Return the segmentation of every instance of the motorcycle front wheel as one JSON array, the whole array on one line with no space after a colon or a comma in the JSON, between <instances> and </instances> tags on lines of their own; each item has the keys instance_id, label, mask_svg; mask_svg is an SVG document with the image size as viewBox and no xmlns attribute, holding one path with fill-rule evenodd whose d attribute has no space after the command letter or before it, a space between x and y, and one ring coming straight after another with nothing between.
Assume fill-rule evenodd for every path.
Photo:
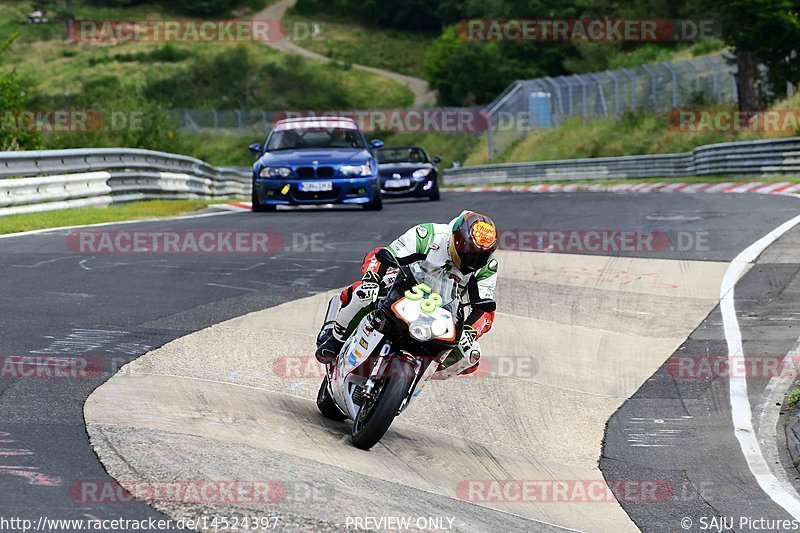
<instances>
[{"instance_id":1,"label":"motorcycle front wheel","mask_svg":"<svg viewBox=\"0 0 800 533\"><path fill-rule=\"evenodd\" d=\"M352 441L354 446L364 450L368 450L380 441L397 415L401 405L408 392L415 377L413 367L410 363L398 358L392 358L388 375L383 379L382 386L373 402L368 401L363 404L354 422L352 433Z\"/></svg>"}]
</instances>

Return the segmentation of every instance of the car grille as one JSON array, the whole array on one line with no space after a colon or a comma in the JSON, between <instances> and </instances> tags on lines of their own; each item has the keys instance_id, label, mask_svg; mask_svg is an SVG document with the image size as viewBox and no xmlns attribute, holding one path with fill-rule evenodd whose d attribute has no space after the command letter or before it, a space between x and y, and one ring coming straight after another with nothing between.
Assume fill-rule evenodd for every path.
<instances>
[{"instance_id":1,"label":"car grille","mask_svg":"<svg viewBox=\"0 0 800 533\"><path fill-rule=\"evenodd\" d=\"M384 185L381 190L386 194L401 193L405 193L414 190L417 184L413 182L409 186L398 188L397 187L391 188Z\"/></svg>"},{"instance_id":2,"label":"car grille","mask_svg":"<svg viewBox=\"0 0 800 533\"><path fill-rule=\"evenodd\" d=\"M334 168L329 166L322 166L318 167L316 173L318 178L330 178L334 176Z\"/></svg>"},{"instance_id":3,"label":"car grille","mask_svg":"<svg viewBox=\"0 0 800 533\"><path fill-rule=\"evenodd\" d=\"M296 167L295 172L298 178L302 179L317 178L330 178L334 177L335 173L334 167L328 166L312 167L308 166Z\"/></svg>"},{"instance_id":4,"label":"car grille","mask_svg":"<svg viewBox=\"0 0 800 533\"><path fill-rule=\"evenodd\" d=\"M300 191L299 190L292 192L296 199L301 200L331 200L335 199L339 196L340 192L338 188L334 187L332 191L316 191L318 192Z\"/></svg>"},{"instance_id":5,"label":"car grille","mask_svg":"<svg viewBox=\"0 0 800 533\"><path fill-rule=\"evenodd\" d=\"M299 167L296 169L296 173L299 178L311 178L315 177L314 167Z\"/></svg>"}]
</instances>

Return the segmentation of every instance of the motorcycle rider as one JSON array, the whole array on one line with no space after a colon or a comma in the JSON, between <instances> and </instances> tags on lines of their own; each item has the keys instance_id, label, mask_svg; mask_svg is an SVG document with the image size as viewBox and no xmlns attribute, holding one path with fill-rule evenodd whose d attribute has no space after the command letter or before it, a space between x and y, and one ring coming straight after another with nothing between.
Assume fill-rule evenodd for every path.
<instances>
[{"instance_id":1,"label":"motorcycle rider","mask_svg":"<svg viewBox=\"0 0 800 533\"><path fill-rule=\"evenodd\" d=\"M424 223L411 228L386 248L402 266L424 260L438 267L446 268L455 278L462 290L462 302L468 305L481 300L489 300L480 307L493 309L489 312L472 306L465 320L459 346L446 359L435 377L442 380L453 375L473 373L478 367L480 353L476 340L491 328L494 317L494 304L493 300L497 277L497 260L492 256L497 247L497 232L493 221L487 216L470 211L464 211L448 224ZM391 267L379 261L375 254L382 248L376 248L366 255L362 268L362 279L343 290L340 295L341 306L334 323L332 333L316 350L316 359L325 365L334 362L345 341L364 316L373 309L381 283Z\"/></svg>"}]
</instances>

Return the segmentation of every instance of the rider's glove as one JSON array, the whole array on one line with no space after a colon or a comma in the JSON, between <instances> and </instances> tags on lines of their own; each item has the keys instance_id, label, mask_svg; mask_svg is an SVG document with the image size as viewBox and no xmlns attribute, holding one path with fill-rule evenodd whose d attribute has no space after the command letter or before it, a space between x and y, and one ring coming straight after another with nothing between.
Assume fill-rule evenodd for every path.
<instances>
[{"instance_id":1,"label":"rider's glove","mask_svg":"<svg viewBox=\"0 0 800 533\"><path fill-rule=\"evenodd\" d=\"M468 355L475 340L477 336L477 331L473 327L469 325L465 325L463 328L461 337L459 343L462 352L466 355Z\"/></svg>"},{"instance_id":2,"label":"rider's glove","mask_svg":"<svg viewBox=\"0 0 800 533\"><path fill-rule=\"evenodd\" d=\"M360 299L374 301L377 299L381 280L377 273L370 271L366 271L363 276L361 284L356 291L356 296Z\"/></svg>"}]
</instances>

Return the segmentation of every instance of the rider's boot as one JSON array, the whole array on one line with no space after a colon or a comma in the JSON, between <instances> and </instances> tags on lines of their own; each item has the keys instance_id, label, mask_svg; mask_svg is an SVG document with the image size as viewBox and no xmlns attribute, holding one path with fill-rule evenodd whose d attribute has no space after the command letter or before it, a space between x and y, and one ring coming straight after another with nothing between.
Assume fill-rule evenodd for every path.
<instances>
[{"instance_id":1,"label":"rider's boot","mask_svg":"<svg viewBox=\"0 0 800 533\"><path fill-rule=\"evenodd\" d=\"M319 362L326 365L335 362L336 359L344 344L344 340L341 338L345 332L343 328L338 324L334 324L334 327L330 334L318 347L315 353L315 356Z\"/></svg>"}]
</instances>

